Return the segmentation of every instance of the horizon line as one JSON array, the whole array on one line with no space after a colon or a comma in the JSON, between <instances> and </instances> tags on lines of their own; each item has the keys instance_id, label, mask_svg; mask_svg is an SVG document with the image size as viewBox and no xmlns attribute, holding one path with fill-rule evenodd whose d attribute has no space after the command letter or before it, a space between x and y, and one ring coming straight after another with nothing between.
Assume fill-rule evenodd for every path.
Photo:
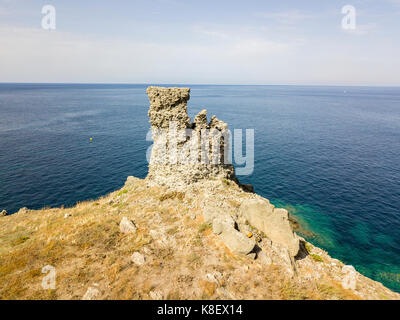
<instances>
[{"instance_id":1,"label":"horizon line","mask_svg":"<svg viewBox=\"0 0 400 320\"><path fill-rule=\"evenodd\" d=\"M315 87L375 87L396 88L400 88L400 85L358 85L352 84L348 85L344 84L337 85L339 84L241 84L201 83L138 83L116 82L58 82L6 82L0 81L0 85L3 84L7 84L46 85L150 85L148 86L157 85L164 85L187 86L292 86Z\"/></svg>"}]
</instances>

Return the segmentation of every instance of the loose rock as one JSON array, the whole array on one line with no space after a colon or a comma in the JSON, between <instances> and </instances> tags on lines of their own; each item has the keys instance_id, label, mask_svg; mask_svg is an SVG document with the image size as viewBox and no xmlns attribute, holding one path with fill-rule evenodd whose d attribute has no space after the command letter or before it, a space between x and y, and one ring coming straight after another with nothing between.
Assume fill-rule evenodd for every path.
<instances>
[{"instance_id":1,"label":"loose rock","mask_svg":"<svg viewBox=\"0 0 400 320\"><path fill-rule=\"evenodd\" d=\"M151 298L151 299L156 300L162 300L163 298L163 296L161 292L157 290L153 290L155 291L150 291L149 294Z\"/></svg>"},{"instance_id":2,"label":"loose rock","mask_svg":"<svg viewBox=\"0 0 400 320\"><path fill-rule=\"evenodd\" d=\"M145 258L143 254L142 256L142 254L138 252L134 252L131 257L131 261L137 265L140 266L144 264L145 262Z\"/></svg>"},{"instance_id":3,"label":"loose rock","mask_svg":"<svg viewBox=\"0 0 400 320\"><path fill-rule=\"evenodd\" d=\"M123 217L121 221L119 227L120 225L120 231L123 233L127 234L131 233L135 233L137 229L133 222L126 217Z\"/></svg>"},{"instance_id":4,"label":"loose rock","mask_svg":"<svg viewBox=\"0 0 400 320\"><path fill-rule=\"evenodd\" d=\"M94 283L94 287L89 287L86 292L82 298L82 300L96 300L100 293L100 292L97 287L99 285L95 284Z\"/></svg>"},{"instance_id":5,"label":"loose rock","mask_svg":"<svg viewBox=\"0 0 400 320\"><path fill-rule=\"evenodd\" d=\"M26 207L21 208L18 212L18 214L24 214L28 212L30 210Z\"/></svg>"}]
</instances>

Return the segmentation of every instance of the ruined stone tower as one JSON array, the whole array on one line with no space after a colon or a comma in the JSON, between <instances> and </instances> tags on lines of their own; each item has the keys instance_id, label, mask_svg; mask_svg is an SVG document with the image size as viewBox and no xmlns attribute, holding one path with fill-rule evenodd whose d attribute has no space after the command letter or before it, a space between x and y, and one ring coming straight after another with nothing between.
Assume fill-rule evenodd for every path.
<instances>
[{"instance_id":1,"label":"ruined stone tower","mask_svg":"<svg viewBox=\"0 0 400 320\"><path fill-rule=\"evenodd\" d=\"M201 110L192 123L187 113L187 102L190 98L190 88L182 88L148 87L147 92L150 102L149 114L153 141L153 145L149 165L148 181L161 185L176 186L183 186L207 178L229 179L237 181L233 166L230 161L231 142L230 133L227 129L227 124L219 120L214 115L207 123L207 110Z\"/></svg>"}]
</instances>

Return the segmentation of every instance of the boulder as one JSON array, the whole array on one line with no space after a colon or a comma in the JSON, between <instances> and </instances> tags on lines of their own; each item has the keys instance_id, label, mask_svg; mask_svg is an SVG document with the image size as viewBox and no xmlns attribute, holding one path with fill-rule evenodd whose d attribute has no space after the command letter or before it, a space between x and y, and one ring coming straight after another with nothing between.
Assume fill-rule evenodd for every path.
<instances>
[{"instance_id":1,"label":"boulder","mask_svg":"<svg viewBox=\"0 0 400 320\"><path fill-rule=\"evenodd\" d=\"M86 292L82 298L82 300L96 300L100 293L100 292L97 287L98 287L98 284L94 284L94 287L89 287Z\"/></svg>"},{"instance_id":2,"label":"boulder","mask_svg":"<svg viewBox=\"0 0 400 320\"><path fill-rule=\"evenodd\" d=\"M142 254L138 252L134 252L131 257L131 261L137 265L140 266L144 264L145 262L145 258Z\"/></svg>"},{"instance_id":3,"label":"boulder","mask_svg":"<svg viewBox=\"0 0 400 320\"><path fill-rule=\"evenodd\" d=\"M235 224L234 220L230 217L218 217L213 220L212 225L213 233L214 233L218 235L222 233L226 230L230 229L234 229L235 225Z\"/></svg>"},{"instance_id":4,"label":"boulder","mask_svg":"<svg viewBox=\"0 0 400 320\"><path fill-rule=\"evenodd\" d=\"M299 250L299 239L293 231L290 224L287 210L276 208L266 199L250 199L242 202L238 212L254 227L261 231L273 242L281 244L287 248L292 257L296 256Z\"/></svg>"},{"instance_id":5,"label":"boulder","mask_svg":"<svg viewBox=\"0 0 400 320\"><path fill-rule=\"evenodd\" d=\"M127 234L131 233L135 233L137 229L133 222L126 217L123 217L121 221L119 226L121 232Z\"/></svg>"},{"instance_id":6,"label":"boulder","mask_svg":"<svg viewBox=\"0 0 400 320\"><path fill-rule=\"evenodd\" d=\"M0 217L3 216L7 216L7 214L8 214L6 210L2 210L0 213Z\"/></svg>"},{"instance_id":7,"label":"boulder","mask_svg":"<svg viewBox=\"0 0 400 320\"><path fill-rule=\"evenodd\" d=\"M233 229L225 230L222 234L221 232L220 236L222 240L232 252L246 255L251 252L254 248L255 244L254 240L250 239L243 234L236 230L232 228Z\"/></svg>"},{"instance_id":8,"label":"boulder","mask_svg":"<svg viewBox=\"0 0 400 320\"><path fill-rule=\"evenodd\" d=\"M21 208L17 213L20 214L25 214L30 210L26 207Z\"/></svg>"},{"instance_id":9,"label":"boulder","mask_svg":"<svg viewBox=\"0 0 400 320\"><path fill-rule=\"evenodd\" d=\"M161 291L157 290L153 290L149 292L149 294L152 300L161 300L163 299L163 295Z\"/></svg>"},{"instance_id":10,"label":"boulder","mask_svg":"<svg viewBox=\"0 0 400 320\"><path fill-rule=\"evenodd\" d=\"M209 223L213 223L214 219L219 218L223 220L226 219L228 219L229 215L228 213L221 208L219 207L214 206L211 204L207 204L203 209L202 211L204 220Z\"/></svg>"},{"instance_id":11,"label":"boulder","mask_svg":"<svg viewBox=\"0 0 400 320\"><path fill-rule=\"evenodd\" d=\"M213 232L219 235L221 239L224 243L232 252L246 255L250 253L254 248L256 244L254 239L249 238L234 228L235 223L234 223L233 219L215 218L213 222Z\"/></svg>"}]
</instances>

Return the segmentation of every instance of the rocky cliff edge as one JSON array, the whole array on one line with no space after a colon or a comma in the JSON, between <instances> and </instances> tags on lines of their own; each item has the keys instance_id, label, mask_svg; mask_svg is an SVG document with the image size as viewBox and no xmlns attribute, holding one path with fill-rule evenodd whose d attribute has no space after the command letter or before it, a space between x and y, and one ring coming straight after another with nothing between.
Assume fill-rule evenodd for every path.
<instances>
[{"instance_id":1,"label":"rocky cliff edge","mask_svg":"<svg viewBox=\"0 0 400 320\"><path fill-rule=\"evenodd\" d=\"M363 276L352 267L330 257L328 253L312 245L294 232L287 210L275 207L268 201L240 185L230 164L223 163L225 152L217 153L216 162L195 164L159 162L158 154L162 154L161 142L176 144L166 136L171 120L176 128L192 130L188 140L200 135L201 129L215 129L217 134L206 139L211 141L228 126L214 116L208 123L206 112L202 111L191 122L186 112L190 89L151 87L147 90L151 104L149 112L150 122L156 142L146 179L128 178L123 188L96 200L79 203L75 207L37 210L22 209L13 215L0 217L0 299L399 299L400 295L386 288L381 284ZM54 287L44 288L44 267L56 271ZM203 148L194 154L200 159ZM178 148L183 147L178 140ZM210 150L205 153L213 156Z\"/></svg>"}]
</instances>

